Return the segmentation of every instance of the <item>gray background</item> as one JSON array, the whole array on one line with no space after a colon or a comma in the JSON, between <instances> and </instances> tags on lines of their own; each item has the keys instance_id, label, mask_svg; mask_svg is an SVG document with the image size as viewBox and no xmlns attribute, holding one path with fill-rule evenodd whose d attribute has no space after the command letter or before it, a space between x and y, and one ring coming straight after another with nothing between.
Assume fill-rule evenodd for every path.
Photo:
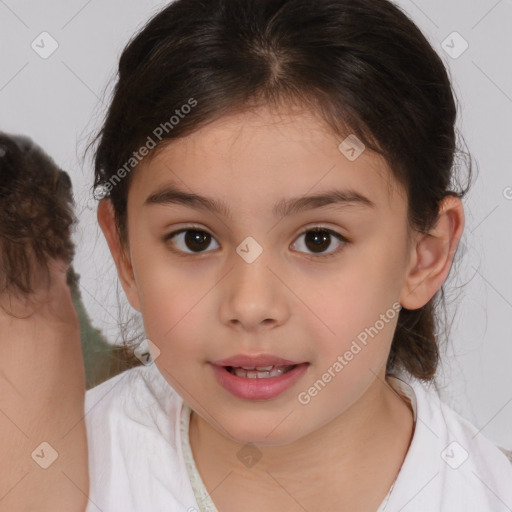
<instances>
[{"instance_id":1,"label":"gray background","mask_svg":"<svg viewBox=\"0 0 512 512\"><path fill-rule=\"evenodd\" d=\"M439 374L443 398L495 442L512 450L512 271L510 267L512 248L510 221L512 213L512 124L512 0L447 1L435 0L400 0L399 4L421 28L449 67L460 105L459 127L479 168L478 177L466 201L466 228L462 243L463 256L449 277L450 317L455 315L444 362ZM75 267L81 277L82 292L86 306L94 321L113 343L118 339L119 306L117 296L123 297L108 250L95 218L95 202L91 196L92 168L90 160L81 160L81 153L100 122L112 87L116 64L123 46L145 20L167 2L152 0L125 1L117 0L0 0L0 130L28 135L41 145L72 178L80 223L74 239L78 245ZM59 44L57 50L44 60L30 45L37 44L44 30ZM50 39L45 39L44 49L52 48ZM460 56L465 40L469 46Z\"/></svg>"}]
</instances>

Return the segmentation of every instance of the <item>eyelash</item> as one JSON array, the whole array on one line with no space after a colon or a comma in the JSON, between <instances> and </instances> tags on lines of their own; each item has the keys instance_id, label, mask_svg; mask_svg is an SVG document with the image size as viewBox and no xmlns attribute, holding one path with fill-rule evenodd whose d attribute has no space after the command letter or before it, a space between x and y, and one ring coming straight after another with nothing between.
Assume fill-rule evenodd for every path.
<instances>
[{"instance_id":1,"label":"eyelash","mask_svg":"<svg viewBox=\"0 0 512 512\"><path fill-rule=\"evenodd\" d=\"M337 255L343 248L347 244L351 242L348 239L336 231L320 225L316 225L310 227L299 234L295 240L307 233L317 231L325 232L335 237L343 245L331 252L323 254L308 253L300 252L310 259L326 258ZM192 225L172 232L163 237L163 241L166 242L171 239L180 234L189 231L195 231L208 234L215 240L212 234L199 226ZM192 257L210 252L212 251L189 252L189 253L171 248L169 249L183 258Z\"/></svg>"}]
</instances>

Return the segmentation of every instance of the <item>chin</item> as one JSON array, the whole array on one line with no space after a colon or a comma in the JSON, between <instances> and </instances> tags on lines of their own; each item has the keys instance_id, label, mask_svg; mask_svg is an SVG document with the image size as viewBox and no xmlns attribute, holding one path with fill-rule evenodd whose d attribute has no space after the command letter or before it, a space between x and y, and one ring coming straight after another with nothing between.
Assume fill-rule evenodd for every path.
<instances>
[{"instance_id":1,"label":"chin","mask_svg":"<svg viewBox=\"0 0 512 512\"><path fill-rule=\"evenodd\" d=\"M260 446L282 446L290 444L302 437L305 433L296 431L296 425L290 424L286 427L278 422L272 421L266 421L248 420L244 422L236 422L230 423L229 431L231 440L242 445L252 444Z\"/></svg>"}]
</instances>

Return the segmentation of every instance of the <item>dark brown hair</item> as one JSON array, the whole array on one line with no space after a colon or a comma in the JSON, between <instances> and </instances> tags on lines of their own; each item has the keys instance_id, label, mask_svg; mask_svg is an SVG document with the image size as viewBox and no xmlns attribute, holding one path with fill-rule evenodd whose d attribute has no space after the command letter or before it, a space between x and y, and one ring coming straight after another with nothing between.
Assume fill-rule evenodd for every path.
<instances>
[{"instance_id":1,"label":"dark brown hair","mask_svg":"<svg viewBox=\"0 0 512 512\"><path fill-rule=\"evenodd\" d=\"M127 194L133 172L124 172L121 180L111 181L114 176L155 133L155 129L167 122L153 154L169 140L185 136L227 114L262 105L299 105L317 113L341 139L354 133L367 147L385 158L395 178L407 190L410 226L424 233L436 224L441 199L450 194L462 198L470 187L453 191L457 155L464 155L457 148L455 123L457 108L449 77L441 59L418 28L397 6L386 0L205 0L177 0L153 17L125 48L120 58L117 82L105 122L96 140L94 187L110 183L107 199L113 202L120 239L127 244L126 219ZM388 361L388 373L399 366L424 381L433 379L439 359L436 307L445 294L442 288L430 302L418 310L401 310ZM192 98L196 105L171 126L168 120Z\"/></svg>"},{"instance_id":2,"label":"dark brown hair","mask_svg":"<svg viewBox=\"0 0 512 512\"><path fill-rule=\"evenodd\" d=\"M71 190L71 181L68 175L57 166L54 161L28 138L0 133L0 293L10 293L20 295L30 295L34 290L34 281L33 263L37 262L45 285L49 284L49 260L58 259L70 264L74 255L74 247L70 238L72 226L77 221L73 211L73 202Z\"/></svg>"}]
</instances>

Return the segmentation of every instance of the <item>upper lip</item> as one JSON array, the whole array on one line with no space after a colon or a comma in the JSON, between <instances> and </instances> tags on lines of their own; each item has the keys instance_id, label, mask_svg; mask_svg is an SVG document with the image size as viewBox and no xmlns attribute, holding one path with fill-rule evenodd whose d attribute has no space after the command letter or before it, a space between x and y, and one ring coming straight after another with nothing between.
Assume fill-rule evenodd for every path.
<instances>
[{"instance_id":1,"label":"upper lip","mask_svg":"<svg viewBox=\"0 0 512 512\"><path fill-rule=\"evenodd\" d=\"M220 366L243 367L241 366L250 367L280 366L282 366L302 364L299 362L288 360L272 355L267 354L251 355L240 354L229 358L220 360L212 361L211 364Z\"/></svg>"}]
</instances>

